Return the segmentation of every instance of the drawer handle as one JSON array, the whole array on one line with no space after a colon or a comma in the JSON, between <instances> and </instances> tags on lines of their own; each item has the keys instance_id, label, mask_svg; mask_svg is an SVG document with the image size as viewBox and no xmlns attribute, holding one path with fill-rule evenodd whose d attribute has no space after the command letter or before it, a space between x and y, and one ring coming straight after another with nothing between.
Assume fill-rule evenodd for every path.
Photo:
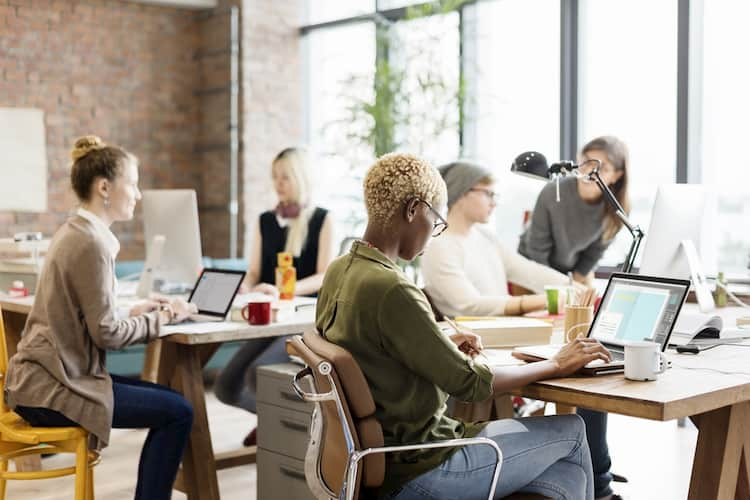
<instances>
[{"instance_id":1,"label":"drawer handle","mask_svg":"<svg viewBox=\"0 0 750 500\"><path fill-rule=\"evenodd\" d=\"M280 393L282 398L286 400L295 402L300 403L304 402L294 393L293 392L281 391Z\"/></svg>"},{"instance_id":2,"label":"drawer handle","mask_svg":"<svg viewBox=\"0 0 750 500\"><path fill-rule=\"evenodd\" d=\"M308 432L308 426L304 424L299 423L284 419L281 419L280 422L282 426L291 430L298 431L306 433Z\"/></svg>"},{"instance_id":3,"label":"drawer handle","mask_svg":"<svg viewBox=\"0 0 750 500\"><path fill-rule=\"evenodd\" d=\"M279 467L282 474L286 476L305 481L306 479L304 473L287 467L281 464Z\"/></svg>"}]
</instances>

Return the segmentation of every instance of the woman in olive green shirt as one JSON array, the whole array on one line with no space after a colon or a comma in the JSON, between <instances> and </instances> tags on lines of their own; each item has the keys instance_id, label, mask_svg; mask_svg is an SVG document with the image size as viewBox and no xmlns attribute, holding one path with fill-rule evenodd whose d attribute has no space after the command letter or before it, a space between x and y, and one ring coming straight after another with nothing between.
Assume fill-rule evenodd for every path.
<instances>
[{"instance_id":1,"label":"woman in olive green shirt","mask_svg":"<svg viewBox=\"0 0 750 500\"><path fill-rule=\"evenodd\" d=\"M472 358L482 349L478 337L465 334L445 335L437 325L425 296L402 272L395 263L397 258L410 260L422 252L431 236L438 236L448 225L439 213L446 201L445 185L439 173L429 164L412 155L390 154L379 159L368 172L363 186L369 221L363 240L354 244L349 254L336 259L328 269L318 298L316 326L327 339L347 349L354 356L367 379L376 403L376 416L382 425L387 446L483 435L496 441L503 451L503 463L495 498L501 498L515 491L535 492L557 499L576 500L593 498L591 464L582 421L575 415L494 421L484 425L470 425L445 415L448 395L467 401L482 401L493 395L542 379L570 374L594 359L609 360L609 352L593 340L579 339L566 346L555 359L521 366L490 368ZM417 498L486 498L492 477L495 457L490 447L476 446L463 448L435 449L388 455L385 482L379 493L382 498L406 499Z\"/></svg>"}]
</instances>

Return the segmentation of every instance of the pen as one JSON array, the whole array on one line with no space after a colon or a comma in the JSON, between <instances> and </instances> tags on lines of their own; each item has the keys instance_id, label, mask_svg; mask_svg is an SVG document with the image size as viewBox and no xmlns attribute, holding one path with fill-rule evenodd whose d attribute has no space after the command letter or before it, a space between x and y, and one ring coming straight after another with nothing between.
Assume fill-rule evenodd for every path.
<instances>
[{"instance_id":1,"label":"pen","mask_svg":"<svg viewBox=\"0 0 750 500\"><path fill-rule=\"evenodd\" d=\"M468 342L467 342L458 346L461 351L468 355L477 355L481 353L481 349L479 349L472 345ZM461 329L459 327L454 321L447 317L443 319L447 323L454 329L456 333L461 333Z\"/></svg>"}]
</instances>

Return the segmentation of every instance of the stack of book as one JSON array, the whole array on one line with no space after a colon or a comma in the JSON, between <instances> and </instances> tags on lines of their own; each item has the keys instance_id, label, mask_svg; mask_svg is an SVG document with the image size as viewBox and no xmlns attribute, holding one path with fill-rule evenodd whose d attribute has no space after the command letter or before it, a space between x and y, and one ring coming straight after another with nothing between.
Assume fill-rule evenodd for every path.
<instances>
[{"instance_id":1,"label":"stack of book","mask_svg":"<svg viewBox=\"0 0 750 500\"><path fill-rule=\"evenodd\" d=\"M456 322L461 326L469 329L481 337L484 347L491 348L500 348L544 344L550 344L554 326L549 322L541 319L524 317L457 317Z\"/></svg>"}]
</instances>

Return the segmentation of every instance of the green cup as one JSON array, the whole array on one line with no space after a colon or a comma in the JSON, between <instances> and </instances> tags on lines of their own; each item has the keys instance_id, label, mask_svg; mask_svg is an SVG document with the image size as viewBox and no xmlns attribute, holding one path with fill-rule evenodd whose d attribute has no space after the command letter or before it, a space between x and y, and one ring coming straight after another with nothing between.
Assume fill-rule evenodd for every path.
<instances>
[{"instance_id":1,"label":"green cup","mask_svg":"<svg viewBox=\"0 0 750 500\"><path fill-rule=\"evenodd\" d=\"M555 286L545 286L545 290L547 301L547 309L549 314L554 315L559 314L559 303L560 291L559 287Z\"/></svg>"}]
</instances>

